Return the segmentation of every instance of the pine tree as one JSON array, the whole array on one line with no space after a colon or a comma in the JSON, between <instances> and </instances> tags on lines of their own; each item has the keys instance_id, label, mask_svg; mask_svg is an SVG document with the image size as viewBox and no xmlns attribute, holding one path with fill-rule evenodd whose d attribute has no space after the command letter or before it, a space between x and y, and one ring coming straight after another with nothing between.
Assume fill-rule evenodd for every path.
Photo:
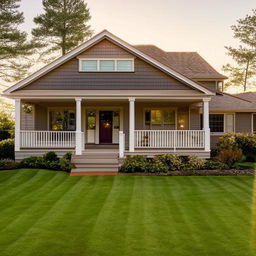
<instances>
[{"instance_id":1,"label":"pine tree","mask_svg":"<svg viewBox=\"0 0 256 256\"><path fill-rule=\"evenodd\" d=\"M237 25L234 25L231 27L234 33L234 38L237 38L240 42L239 48L234 48L230 46L225 48L228 50L227 54L232 57L236 64L236 67L229 64L223 66L223 70L229 73L230 78L226 86L243 86L243 90L245 91L248 89L248 85L253 84L253 81L256 75L256 9L252 10L252 15L246 15L245 19L240 19L237 21Z\"/></svg>"},{"instance_id":2,"label":"pine tree","mask_svg":"<svg viewBox=\"0 0 256 256\"><path fill-rule=\"evenodd\" d=\"M50 54L58 52L58 54L61 50L62 55L68 52L92 35L92 32L88 23L91 17L86 3L82 0L43 0L44 13L34 18L34 22L38 26L32 30L32 34L36 42L40 42L43 47L43 54Z\"/></svg>"},{"instance_id":3,"label":"pine tree","mask_svg":"<svg viewBox=\"0 0 256 256\"><path fill-rule=\"evenodd\" d=\"M27 41L27 33L20 31L19 27L24 21L23 13L18 11L20 0L1 0L0 3L0 79L8 81L15 81L21 79L26 73L31 64L27 61L27 57L33 53L34 45L28 42Z\"/></svg>"}]
</instances>

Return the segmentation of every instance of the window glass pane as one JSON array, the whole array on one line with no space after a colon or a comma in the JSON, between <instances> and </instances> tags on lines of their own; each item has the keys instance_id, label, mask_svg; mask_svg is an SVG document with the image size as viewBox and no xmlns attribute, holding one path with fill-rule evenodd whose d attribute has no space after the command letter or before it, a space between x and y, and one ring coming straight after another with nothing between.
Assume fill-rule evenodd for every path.
<instances>
[{"instance_id":1,"label":"window glass pane","mask_svg":"<svg viewBox=\"0 0 256 256\"><path fill-rule=\"evenodd\" d=\"M224 115L222 114L211 114L209 115L209 119L210 131L213 132L224 132Z\"/></svg>"},{"instance_id":2,"label":"window glass pane","mask_svg":"<svg viewBox=\"0 0 256 256\"><path fill-rule=\"evenodd\" d=\"M115 64L114 60L100 60L100 71L114 71L115 69Z\"/></svg>"},{"instance_id":3,"label":"window glass pane","mask_svg":"<svg viewBox=\"0 0 256 256\"><path fill-rule=\"evenodd\" d=\"M59 131L63 130L63 113L59 111L51 111L50 114L50 126L51 130L54 130Z\"/></svg>"},{"instance_id":4,"label":"window glass pane","mask_svg":"<svg viewBox=\"0 0 256 256\"><path fill-rule=\"evenodd\" d=\"M96 115L95 111L88 111L87 114L87 130L95 130L96 126Z\"/></svg>"},{"instance_id":5,"label":"window glass pane","mask_svg":"<svg viewBox=\"0 0 256 256\"><path fill-rule=\"evenodd\" d=\"M92 72L97 71L97 60L81 60L81 71Z\"/></svg>"},{"instance_id":6,"label":"window glass pane","mask_svg":"<svg viewBox=\"0 0 256 256\"><path fill-rule=\"evenodd\" d=\"M120 115L119 111L114 111L113 114L113 125L114 129L119 129L120 119Z\"/></svg>"},{"instance_id":7,"label":"window glass pane","mask_svg":"<svg viewBox=\"0 0 256 256\"><path fill-rule=\"evenodd\" d=\"M117 60L117 71L133 71L133 67L132 62L133 64L132 60Z\"/></svg>"},{"instance_id":8,"label":"window glass pane","mask_svg":"<svg viewBox=\"0 0 256 256\"><path fill-rule=\"evenodd\" d=\"M150 125L151 119L151 114L150 110L146 110L145 113L145 125Z\"/></svg>"},{"instance_id":9,"label":"window glass pane","mask_svg":"<svg viewBox=\"0 0 256 256\"><path fill-rule=\"evenodd\" d=\"M162 111L160 110L151 110L151 121L152 125L161 124L162 124Z\"/></svg>"},{"instance_id":10,"label":"window glass pane","mask_svg":"<svg viewBox=\"0 0 256 256\"><path fill-rule=\"evenodd\" d=\"M164 124L175 124L175 111L173 110L165 110L163 111L164 115Z\"/></svg>"}]
</instances>

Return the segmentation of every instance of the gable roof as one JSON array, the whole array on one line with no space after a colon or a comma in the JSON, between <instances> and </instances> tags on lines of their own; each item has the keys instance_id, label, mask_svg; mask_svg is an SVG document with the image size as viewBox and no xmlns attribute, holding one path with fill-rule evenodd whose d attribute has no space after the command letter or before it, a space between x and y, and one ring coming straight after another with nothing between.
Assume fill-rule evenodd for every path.
<instances>
[{"instance_id":1,"label":"gable roof","mask_svg":"<svg viewBox=\"0 0 256 256\"><path fill-rule=\"evenodd\" d=\"M256 92L243 92L245 93L240 93L235 95L246 100L250 101L254 104L256 105Z\"/></svg>"},{"instance_id":2,"label":"gable roof","mask_svg":"<svg viewBox=\"0 0 256 256\"><path fill-rule=\"evenodd\" d=\"M180 73L181 73L188 77L192 79L227 79L227 77L219 73L204 59L196 52L166 52L154 45L135 45L134 47L148 55L164 64Z\"/></svg>"},{"instance_id":3,"label":"gable roof","mask_svg":"<svg viewBox=\"0 0 256 256\"><path fill-rule=\"evenodd\" d=\"M102 40L107 39L119 45L123 48L144 60L145 61L166 73L191 87L200 91L208 95L213 95L215 94L206 88L180 73L179 73L163 63L142 52L106 30L103 30L102 32L96 35L87 41L63 56L57 59L21 81L5 90L3 94L9 94L16 90L20 89L39 78L73 58L80 54L82 52L96 44Z\"/></svg>"},{"instance_id":4,"label":"gable roof","mask_svg":"<svg viewBox=\"0 0 256 256\"><path fill-rule=\"evenodd\" d=\"M222 93L215 96L211 97L211 102L210 100L209 107L210 111L229 111L244 112L248 112L255 111L256 109L256 104L248 100L238 97L238 96L226 93Z\"/></svg>"}]
</instances>

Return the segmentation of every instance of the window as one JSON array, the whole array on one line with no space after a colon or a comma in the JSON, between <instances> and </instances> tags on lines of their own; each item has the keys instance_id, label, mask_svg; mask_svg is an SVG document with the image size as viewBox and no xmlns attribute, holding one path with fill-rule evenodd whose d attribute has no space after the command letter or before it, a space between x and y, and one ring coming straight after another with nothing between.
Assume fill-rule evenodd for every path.
<instances>
[{"instance_id":1,"label":"window","mask_svg":"<svg viewBox=\"0 0 256 256\"><path fill-rule=\"evenodd\" d=\"M115 71L115 64L114 60L100 60L100 67L99 65L100 71Z\"/></svg>"},{"instance_id":2,"label":"window","mask_svg":"<svg viewBox=\"0 0 256 256\"><path fill-rule=\"evenodd\" d=\"M224 114L210 114L209 117L209 121L210 131L213 132L224 132Z\"/></svg>"},{"instance_id":3,"label":"window","mask_svg":"<svg viewBox=\"0 0 256 256\"><path fill-rule=\"evenodd\" d=\"M169 109L153 109L151 110L146 110L145 113L145 125L175 125L175 110Z\"/></svg>"},{"instance_id":4,"label":"window","mask_svg":"<svg viewBox=\"0 0 256 256\"><path fill-rule=\"evenodd\" d=\"M209 114L209 121L210 131L213 133L224 133L234 132L235 128L234 127L234 114ZM201 113L201 129L203 129L203 116Z\"/></svg>"},{"instance_id":5,"label":"window","mask_svg":"<svg viewBox=\"0 0 256 256\"><path fill-rule=\"evenodd\" d=\"M117 71L133 71L133 61L131 60L117 60Z\"/></svg>"},{"instance_id":6,"label":"window","mask_svg":"<svg viewBox=\"0 0 256 256\"><path fill-rule=\"evenodd\" d=\"M88 72L96 72L97 70L97 60L81 60L81 68L79 68L83 71Z\"/></svg>"},{"instance_id":7,"label":"window","mask_svg":"<svg viewBox=\"0 0 256 256\"><path fill-rule=\"evenodd\" d=\"M133 72L134 70L134 60L130 59L98 59L92 60L80 59L79 62L79 71L82 72Z\"/></svg>"},{"instance_id":8,"label":"window","mask_svg":"<svg viewBox=\"0 0 256 256\"><path fill-rule=\"evenodd\" d=\"M49 115L50 119L50 130L61 131L72 131L76 129L75 122L76 124L75 111L63 110L61 111L50 111Z\"/></svg>"}]
</instances>

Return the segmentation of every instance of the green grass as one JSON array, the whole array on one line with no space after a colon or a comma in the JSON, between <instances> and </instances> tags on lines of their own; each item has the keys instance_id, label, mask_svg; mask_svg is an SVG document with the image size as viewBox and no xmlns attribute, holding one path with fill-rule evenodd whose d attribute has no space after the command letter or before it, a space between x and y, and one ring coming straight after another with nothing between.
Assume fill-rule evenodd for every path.
<instances>
[{"instance_id":1,"label":"green grass","mask_svg":"<svg viewBox=\"0 0 256 256\"><path fill-rule=\"evenodd\" d=\"M0 256L7 256L110 256L186 256L190 255L201 256L242 256L253 255L252 250L255 241L256 211L253 206L253 189L254 177L188 177L96 176L70 177L66 173L42 170L17 170L0 172Z\"/></svg>"},{"instance_id":2,"label":"green grass","mask_svg":"<svg viewBox=\"0 0 256 256\"><path fill-rule=\"evenodd\" d=\"M256 167L256 163L254 162L240 162L242 163L237 163L236 162L235 167L238 167L242 169L254 169L255 171Z\"/></svg>"}]
</instances>

